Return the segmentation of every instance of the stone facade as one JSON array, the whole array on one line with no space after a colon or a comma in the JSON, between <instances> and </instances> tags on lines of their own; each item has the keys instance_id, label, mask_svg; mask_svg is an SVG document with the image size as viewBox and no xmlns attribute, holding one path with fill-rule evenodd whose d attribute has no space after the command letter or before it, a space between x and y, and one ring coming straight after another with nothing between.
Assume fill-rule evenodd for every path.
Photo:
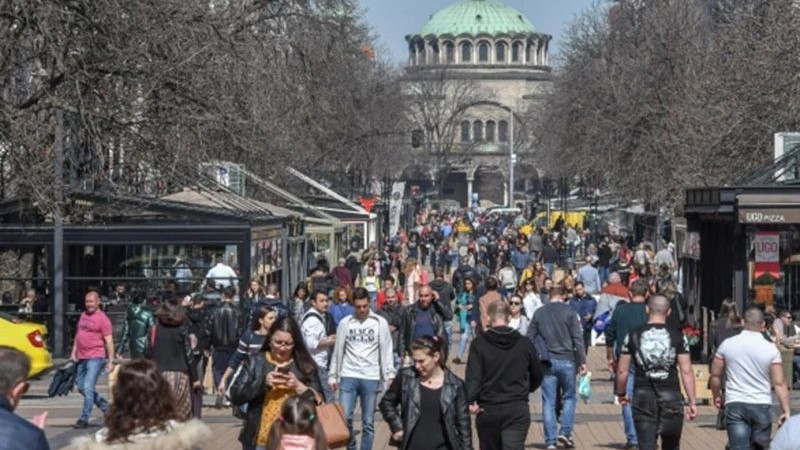
<instances>
[{"instance_id":1,"label":"stone facade","mask_svg":"<svg viewBox=\"0 0 800 450\"><path fill-rule=\"evenodd\" d=\"M407 36L409 54L404 81L408 84L410 95L415 95L413 86L423 83L450 83L454 86L468 84L470 95L465 104L456 99L449 103L451 110L438 120L452 123L453 145L431 157L429 147L420 144L421 136L430 135L421 129L432 124L412 123L415 129L409 130L409 143L416 165L404 174L411 179L419 178L422 172L429 177L429 185L436 188L441 198L457 200L463 205L468 205L473 192L478 193L481 199L500 204L507 203L512 120L513 115L515 166L515 201L524 200L526 188L539 176L529 143L530 137L524 120L530 110L551 87L551 69L549 65L549 35L536 32L527 20L512 8L492 0L464 0L434 15L421 33ZM443 90L448 97L460 89L452 88Z\"/></svg>"}]
</instances>

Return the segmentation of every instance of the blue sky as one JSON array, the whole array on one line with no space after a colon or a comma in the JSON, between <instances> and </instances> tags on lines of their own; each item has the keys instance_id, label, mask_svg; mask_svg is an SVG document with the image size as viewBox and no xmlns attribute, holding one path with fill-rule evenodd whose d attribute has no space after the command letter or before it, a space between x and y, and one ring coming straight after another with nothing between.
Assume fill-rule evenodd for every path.
<instances>
[{"instance_id":1,"label":"blue sky","mask_svg":"<svg viewBox=\"0 0 800 450\"><path fill-rule=\"evenodd\" d=\"M412 34L420 30L432 14L460 0L360 0L362 7L366 9L367 21L378 35L383 49L388 52L387 59L401 63L405 61L407 56L407 49L404 38L408 34ZM551 52L557 51L563 34L574 17L593 4L596 0L500 0L517 9L533 23L537 30L553 35L554 41L551 45Z\"/></svg>"}]
</instances>

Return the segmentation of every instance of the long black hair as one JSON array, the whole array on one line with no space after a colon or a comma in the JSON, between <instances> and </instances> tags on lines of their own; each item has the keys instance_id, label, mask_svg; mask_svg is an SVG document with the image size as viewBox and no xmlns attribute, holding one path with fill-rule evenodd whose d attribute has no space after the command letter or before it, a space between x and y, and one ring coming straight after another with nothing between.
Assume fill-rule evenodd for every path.
<instances>
[{"instance_id":1,"label":"long black hair","mask_svg":"<svg viewBox=\"0 0 800 450\"><path fill-rule=\"evenodd\" d=\"M291 335L294 345L292 351L292 355L294 362L303 374L308 377L312 376L317 372L317 367L308 350L305 345L299 325L291 316L279 319L275 322L270 329L261 351L264 352L269 351L272 337L277 331L285 332Z\"/></svg>"}]
</instances>

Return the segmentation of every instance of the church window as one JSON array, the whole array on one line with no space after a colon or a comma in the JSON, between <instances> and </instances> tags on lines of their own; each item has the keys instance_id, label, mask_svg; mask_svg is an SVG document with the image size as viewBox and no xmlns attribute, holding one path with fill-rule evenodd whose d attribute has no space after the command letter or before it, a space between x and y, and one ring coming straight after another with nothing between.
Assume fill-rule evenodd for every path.
<instances>
[{"instance_id":1,"label":"church window","mask_svg":"<svg viewBox=\"0 0 800 450\"><path fill-rule=\"evenodd\" d=\"M448 63L454 63L455 61L455 47L453 43L452 42L448 42L444 44L445 50L445 62Z\"/></svg>"},{"instance_id":2,"label":"church window","mask_svg":"<svg viewBox=\"0 0 800 450\"><path fill-rule=\"evenodd\" d=\"M461 45L461 61L466 63L472 61L472 44L469 42L463 42Z\"/></svg>"},{"instance_id":3,"label":"church window","mask_svg":"<svg viewBox=\"0 0 800 450\"><path fill-rule=\"evenodd\" d=\"M498 63L502 63L506 62L506 44L502 42L500 42L496 44L496 60Z\"/></svg>"},{"instance_id":4,"label":"church window","mask_svg":"<svg viewBox=\"0 0 800 450\"><path fill-rule=\"evenodd\" d=\"M488 43L482 43L480 44L479 45L479 62L489 62L489 52L490 48Z\"/></svg>"},{"instance_id":5,"label":"church window","mask_svg":"<svg viewBox=\"0 0 800 450\"><path fill-rule=\"evenodd\" d=\"M439 64L440 62L440 50L438 44L434 42L432 42L428 45L430 45L432 57L432 63L435 64Z\"/></svg>"},{"instance_id":6,"label":"church window","mask_svg":"<svg viewBox=\"0 0 800 450\"><path fill-rule=\"evenodd\" d=\"M473 124L473 140L477 142L482 141L483 141L483 133L484 129L483 122L478 120L476 120Z\"/></svg>"},{"instance_id":7,"label":"church window","mask_svg":"<svg viewBox=\"0 0 800 450\"><path fill-rule=\"evenodd\" d=\"M503 120L499 122L498 133L498 137L500 142L508 142L508 122L504 120Z\"/></svg>"},{"instance_id":8,"label":"church window","mask_svg":"<svg viewBox=\"0 0 800 450\"><path fill-rule=\"evenodd\" d=\"M522 51L522 44L518 42L512 46L512 54L511 56L512 62L520 62Z\"/></svg>"},{"instance_id":9,"label":"church window","mask_svg":"<svg viewBox=\"0 0 800 450\"><path fill-rule=\"evenodd\" d=\"M461 142L465 143L470 141L470 126L471 128L470 122L465 120L466 121L462 121L461 126L460 134Z\"/></svg>"},{"instance_id":10,"label":"church window","mask_svg":"<svg viewBox=\"0 0 800 450\"><path fill-rule=\"evenodd\" d=\"M496 122L492 121L488 121L486 122L485 133L485 140L488 142L494 142L495 140L496 128Z\"/></svg>"}]
</instances>

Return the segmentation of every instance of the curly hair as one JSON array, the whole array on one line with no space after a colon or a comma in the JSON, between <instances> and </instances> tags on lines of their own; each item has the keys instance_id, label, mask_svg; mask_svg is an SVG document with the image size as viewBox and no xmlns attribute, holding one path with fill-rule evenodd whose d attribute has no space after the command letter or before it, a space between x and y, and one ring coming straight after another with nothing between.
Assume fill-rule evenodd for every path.
<instances>
[{"instance_id":1,"label":"curly hair","mask_svg":"<svg viewBox=\"0 0 800 450\"><path fill-rule=\"evenodd\" d=\"M108 431L107 442L125 442L132 434L163 429L170 420L180 420L180 416L176 408L176 402L170 386L160 373L155 363L145 359L135 359L125 363L120 367L116 383L113 388L112 393L113 402L110 407L105 422Z\"/></svg>"}]
</instances>

